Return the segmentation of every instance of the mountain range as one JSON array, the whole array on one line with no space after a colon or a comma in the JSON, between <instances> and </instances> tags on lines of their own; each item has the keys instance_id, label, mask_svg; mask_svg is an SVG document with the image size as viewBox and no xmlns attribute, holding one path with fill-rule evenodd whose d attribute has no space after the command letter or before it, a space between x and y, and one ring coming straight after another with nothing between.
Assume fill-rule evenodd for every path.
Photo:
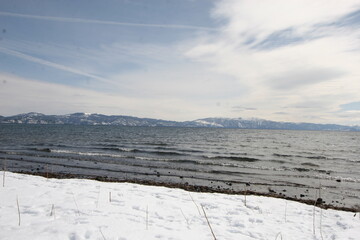
<instances>
[{"instance_id":1,"label":"mountain range","mask_svg":"<svg viewBox=\"0 0 360 240\"><path fill-rule=\"evenodd\" d=\"M62 115L48 115L33 112L6 117L0 115L0 124L61 124L84 125L107 125L130 126L149 126L153 127L157 126L166 127L201 127L224 128L251 129L273 129L296 130L318 130L341 131L360 131L360 126L348 126L333 124L298 123L288 122L279 122L267 120L257 119L229 118L207 118L190 121L185 121L181 122L147 118L139 118L130 116L94 114L82 113L77 113Z\"/></svg>"}]
</instances>

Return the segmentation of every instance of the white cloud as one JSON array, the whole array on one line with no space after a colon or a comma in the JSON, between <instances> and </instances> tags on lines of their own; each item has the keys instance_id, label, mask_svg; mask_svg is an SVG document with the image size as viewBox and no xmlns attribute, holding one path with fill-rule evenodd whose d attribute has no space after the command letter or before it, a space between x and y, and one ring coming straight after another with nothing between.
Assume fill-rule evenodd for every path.
<instances>
[{"instance_id":1,"label":"white cloud","mask_svg":"<svg viewBox=\"0 0 360 240\"><path fill-rule=\"evenodd\" d=\"M0 73L0 104L1 114L6 116L33 111L49 114L64 114L76 112L93 112L105 114L126 115L145 117L160 118L170 120L191 120L195 117L201 117L208 116L212 113L206 103L194 103L185 99L180 99L175 97L171 98L167 97L166 100L150 96L145 96L127 97L120 94L112 94L104 93L73 87L27 79L12 75Z\"/></svg>"},{"instance_id":2,"label":"white cloud","mask_svg":"<svg viewBox=\"0 0 360 240\"><path fill-rule=\"evenodd\" d=\"M217 2L212 13L214 20L224 24L220 31L196 31L175 43L152 43L145 41L141 44L125 42L117 39L112 42L101 42L92 48L63 45L59 43L37 43L26 40L3 39L0 51L9 55L66 72L88 77L102 82L95 81L99 91L92 91L74 87L37 81L0 73L0 77L7 79L5 84L0 81L1 114L7 115L22 112L37 111L46 113L95 112L110 114L121 114L177 120L190 120L203 117L217 116L228 117L254 117L284 121L304 121L360 124L360 112L339 111L342 104L359 101L360 83L359 79L360 73L360 30L350 26L333 24L345 15L360 9L359 1L335 1L331 0L303 1L256 1L229 0ZM109 24L128 24L84 19L73 19L15 14L11 17L31 18L52 21ZM107 93L97 92L106 88Z\"/></svg>"},{"instance_id":3,"label":"white cloud","mask_svg":"<svg viewBox=\"0 0 360 240\"><path fill-rule=\"evenodd\" d=\"M244 85L248 87L247 93L232 99L228 102L233 105L250 106L258 110L241 113L247 117L260 117L268 119L297 121L333 122L344 123L343 119L335 114L341 104L358 100L358 94L360 90L360 83L357 78L360 74L360 44L358 40L360 36L360 31L354 28L345 26L340 27L332 24L347 14L359 9L360 5L358 1L238 1L220 1L213 12L213 16L217 19L225 22L222 32L215 37L201 38L186 52L186 56L193 60L207 65L209 70L222 74L226 74L237 79L239 86ZM321 102L317 108L290 108L301 104L308 100L308 106L313 102ZM274 34L290 29L288 35L275 39ZM275 46L268 48L257 47L264 41ZM290 38L297 38L296 41L285 43ZM280 112L284 112L284 108L288 114L273 114ZM360 125L360 116L356 120ZM280 42L280 46L275 45Z\"/></svg>"},{"instance_id":4,"label":"white cloud","mask_svg":"<svg viewBox=\"0 0 360 240\"><path fill-rule=\"evenodd\" d=\"M278 31L290 28L294 28L295 32L299 34L306 32L312 29L314 25L330 22L346 14L358 9L360 5L359 1L355 0L346 0L342 1L330 0L317 0L313 1L295 0L290 1L286 0L263 1L259 0L228 0L219 2L212 14L217 18L224 19L229 23L223 28L231 37L238 38L249 37L258 39L260 41L272 33Z\"/></svg>"}]
</instances>

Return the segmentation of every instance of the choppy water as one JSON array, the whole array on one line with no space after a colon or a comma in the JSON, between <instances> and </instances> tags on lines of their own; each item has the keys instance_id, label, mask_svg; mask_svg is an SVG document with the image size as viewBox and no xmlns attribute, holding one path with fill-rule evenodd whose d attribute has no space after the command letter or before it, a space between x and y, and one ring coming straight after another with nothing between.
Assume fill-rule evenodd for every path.
<instances>
[{"instance_id":1,"label":"choppy water","mask_svg":"<svg viewBox=\"0 0 360 240\"><path fill-rule=\"evenodd\" d=\"M163 182L201 185L216 188L226 188L239 191L244 190L246 182L251 184L247 189L263 192L273 191L293 197L313 199L319 196L319 188L321 188L321 197L329 204L351 207L360 204L360 132L334 132L270 130L252 130L196 128L134 127L102 126L42 125L0 125L0 159L7 169L15 171L49 172L82 174L90 176L106 176L119 179L136 179Z\"/></svg>"}]
</instances>

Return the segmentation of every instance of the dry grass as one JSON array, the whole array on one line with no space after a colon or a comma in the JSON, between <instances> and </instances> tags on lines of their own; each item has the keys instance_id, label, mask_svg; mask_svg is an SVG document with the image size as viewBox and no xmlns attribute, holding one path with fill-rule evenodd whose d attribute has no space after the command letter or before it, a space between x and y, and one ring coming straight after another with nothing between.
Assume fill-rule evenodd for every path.
<instances>
[{"instance_id":1,"label":"dry grass","mask_svg":"<svg viewBox=\"0 0 360 240\"><path fill-rule=\"evenodd\" d=\"M146 208L146 230L148 230L148 205Z\"/></svg>"},{"instance_id":2,"label":"dry grass","mask_svg":"<svg viewBox=\"0 0 360 240\"><path fill-rule=\"evenodd\" d=\"M106 240L106 239L100 227L99 226L99 230L104 240Z\"/></svg>"},{"instance_id":3,"label":"dry grass","mask_svg":"<svg viewBox=\"0 0 360 240\"><path fill-rule=\"evenodd\" d=\"M76 206L78 215L80 216L81 215L79 210L78 205L76 201L74 193L72 192L74 202Z\"/></svg>"},{"instance_id":4,"label":"dry grass","mask_svg":"<svg viewBox=\"0 0 360 240\"><path fill-rule=\"evenodd\" d=\"M282 240L282 235L280 231L276 236L275 240L277 240L280 235L280 239Z\"/></svg>"},{"instance_id":5,"label":"dry grass","mask_svg":"<svg viewBox=\"0 0 360 240\"><path fill-rule=\"evenodd\" d=\"M102 186L97 186L99 187L98 196L97 194L96 208L98 208L100 195L101 187Z\"/></svg>"},{"instance_id":6,"label":"dry grass","mask_svg":"<svg viewBox=\"0 0 360 240\"><path fill-rule=\"evenodd\" d=\"M55 207L53 203L52 206L50 213L50 216L54 216L54 220L56 218L55 213Z\"/></svg>"},{"instance_id":7,"label":"dry grass","mask_svg":"<svg viewBox=\"0 0 360 240\"><path fill-rule=\"evenodd\" d=\"M285 201L285 224L287 221L287 201Z\"/></svg>"},{"instance_id":8,"label":"dry grass","mask_svg":"<svg viewBox=\"0 0 360 240\"><path fill-rule=\"evenodd\" d=\"M5 179L6 165L6 160L7 159L3 160L3 187L5 187Z\"/></svg>"},{"instance_id":9,"label":"dry grass","mask_svg":"<svg viewBox=\"0 0 360 240\"><path fill-rule=\"evenodd\" d=\"M201 205L202 209L208 225L210 229L213 236L214 240L216 240L216 237L214 233L210 223L206 214L204 207Z\"/></svg>"},{"instance_id":10,"label":"dry grass","mask_svg":"<svg viewBox=\"0 0 360 240\"><path fill-rule=\"evenodd\" d=\"M198 206L194 200L191 194L189 192L189 195L192 201L195 205L197 209L200 216L201 216L201 214L200 210Z\"/></svg>"},{"instance_id":11,"label":"dry grass","mask_svg":"<svg viewBox=\"0 0 360 240\"><path fill-rule=\"evenodd\" d=\"M20 227L21 223L21 217L19 204L18 197L18 195L16 199L17 203L18 217L18 224Z\"/></svg>"},{"instance_id":12,"label":"dry grass","mask_svg":"<svg viewBox=\"0 0 360 240\"><path fill-rule=\"evenodd\" d=\"M180 207L180 210L185 220L186 220L187 225L188 229L190 225L189 226L189 222L182 210Z\"/></svg>"}]
</instances>

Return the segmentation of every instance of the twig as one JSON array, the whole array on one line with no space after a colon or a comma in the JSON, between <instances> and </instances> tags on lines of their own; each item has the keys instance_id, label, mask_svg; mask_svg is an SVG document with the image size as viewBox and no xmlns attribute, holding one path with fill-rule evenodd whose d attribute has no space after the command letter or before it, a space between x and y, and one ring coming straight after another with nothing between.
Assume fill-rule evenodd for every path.
<instances>
[{"instance_id":1,"label":"twig","mask_svg":"<svg viewBox=\"0 0 360 240\"><path fill-rule=\"evenodd\" d=\"M191 194L189 192L189 195L192 201L195 205L197 209L200 216L201 216L201 214L200 210L198 206L194 200Z\"/></svg>"},{"instance_id":2,"label":"twig","mask_svg":"<svg viewBox=\"0 0 360 240\"><path fill-rule=\"evenodd\" d=\"M287 221L287 202L285 199L285 224Z\"/></svg>"},{"instance_id":3,"label":"twig","mask_svg":"<svg viewBox=\"0 0 360 240\"><path fill-rule=\"evenodd\" d=\"M54 220L56 218L55 215L55 208L54 204L52 204L51 213L50 211L50 216L54 216Z\"/></svg>"},{"instance_id":4,"label":"twig","mask_svg":"<svg viewBox=\"0 0 360 240\"><path fill-rule=\"evenodd\" d=\"M316 209L315 209L317 201L315 197L314 203L313 212L313 234L315 235L316 234L315 231L315 213ZM316 192L315 195L316 197Z\"/></svg>"},{"instance_id":5,"label":"twig","mask_svg":"<svg viewBox=\"0 0 360 240\"><path fill-rule=\"evenodd\" d=\"M323 240L322 229L322 208L320 208L320 235L322 240Z\"/></svg>"},{"instance_id":6,"label":"twig","mask_svg":"<svg viewBox=\"0 0 360 240\"><path fill-rule=\"evenodd\" d=\"M202 208L204 215L207 221L207 223L210 229L213 236L214 240L216 240L216 237L211 226L205 211L204 207L200 204Z\"/></svg>"},{"instance_id":7,"label":"twig","mask_svg":"<svg viewBox=\"0 0 360 240\"><path fill-rule=\"evenodd\" d=\"M99 227L99 230L104 240L106 240L106 239L101 229L101 227Z\"/></svg>"},{"instance_id":8,"label":"twig","mask_svg":"<svg viewBox=\"0 0 360 240\"><path fill-rule=\"evenodd\" d=\"M148 230L148 205L146 208L146 230Z\"/></svg>"},{"instance_id":9,"label":"twig","mask_svg":"<svg viewBox=\"0 0 360 240\"><path fill-rule=\"evenodd\" d=\"M19 219L18 224L20 227L21 222L21 218L19 204L18 197L18 195L16 199L17 203L18 215L18 221Z\"/></svg>"},{"instance_id":10,"label":"twig","mask_svg":"<svg viewBox=\"0 0 360 240\"><path fill-rule=\"evenodd\" d=\"M244 201L244 205L247 206L247 194L248 188L247 190L248 183L246 183L245 186L245 191L244 195L245 199Z\"/></svg>"},{"instance_id":11,"label":"twig","mask_svg":"<svg viewBox=\"0 0 360 240\"><path fill-rule=\"evenodd\" d=\"M109 201L111 204L111 192L109 192Z\"/></svg>"},{"instance_id":12,"label":"twig","mask_svg":"<svg viewBox=\"0 0 360 240\"><path fill-rule=\"evenodd\" d=\"M282 236L281 232L279 232L276 236L275 240L277 240L278 236L280 236L281 238L281 240L282 240Z\"/></svg>"},{"instance_id":13,"label":"twig","mask_svg":"<svg viewBox=\"0 0 360 240\"><path fill-rule=\"evenodd\" d=\"M79 217L80 216L80 212L76 201L74 193L72 192L74 202L76 206L78 213Z\"/></svg>"},{"instance_id":14,"label":"twig","mask_svg":"<svg viewBox=\"0 0 360 240\"><path fill-rule=\"evenodd\" d=\"M188 228L189 226L189 222L185 215L184 214L181 208L180 209L180 210L183 216L186 221Z\"/></svg>"},{"instance_id":15,"label":"twig","mask_svg":"<svg viewBox=\"0 0 360 240\"><path fill-rule=\"evenodd\" d=\"M4 159L3 162L3 187L5 187L5 179L6 165L6 159Z\"/></svg>"},{"instance_id":16,"label":"twig","mask_svg":"<svg viewBox=\"0 0 360 240\"><path fill-rule=\"evenodd\" d=\"M98 208L99 200L101 187L100 185L99 188L96 204L96 208Z\"/></svg>"}]
</instances>

